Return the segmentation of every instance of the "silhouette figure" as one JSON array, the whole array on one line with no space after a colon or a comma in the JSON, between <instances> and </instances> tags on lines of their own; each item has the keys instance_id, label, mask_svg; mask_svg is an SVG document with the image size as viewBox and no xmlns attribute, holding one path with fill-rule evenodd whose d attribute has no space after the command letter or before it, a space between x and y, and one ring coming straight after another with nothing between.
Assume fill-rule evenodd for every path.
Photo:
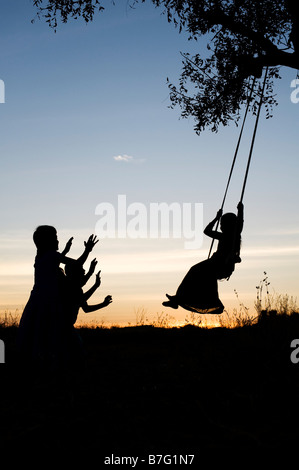
<instances>
[{"instance_id":1,"label":"silhouette figure","mask_svg":"<svg viewBox=\"0 0 299 470\"><path fill-rule=\"evenodd\" d=\"M88 300L98 288L101 285L100 270L96 275L94 284L88 291L84 292L82 288L86 282L85 270L80 262L73 260L71 260L66 263L65 268L66 279L65 286L65 294L66 310L67 314L66 319L67 324L73 326L77 319L79 309L82 308L85 313L93 312L109 305L112 301L111 295L106 296L103 302L98 304L90 305L87 302ZM91 265L90 271L95 268L96 260L93 260L93 268Z\"/></svg>"},{"instance_id":2,"label":"silhouette figure","mask_svg":"<svg viewBox=\"0 0 299 470\"><path fill-rule=\"evenodd\" d=\"M218 291L218 280L222 279L229 278L235 269L235 264L241 262L240 254L241 240L241 234L243 227L243 204L240 202L237 207L238 211L237 215L233 213L227 213L222 216L222 210L218 211L216 216L207 226L204 231L205 235L218 240L218 246L216 252L209 258L191 267L178 288L176 294L173 296L166 294L168 301L163 302L164 306L176 309L180 306L188 310L199 313L208 313L219 314L223 312L224 307L219 298ZM213 229L214 225L220 220L221 233Z\"/></svg>"},{"instance_id":3,"label":"silhouette figure","mask_svg":"<svg viewBox=\"0 0 299 470\"><path fill-rule=\"evenodd\" d=\"M88 291L84 292L82 288L93 273L97 263L96 259L92 261L88 273L86 274L81 262L77 260L68 260L65 266L65 277L63 297L64 301L63 316L63 327L65 332L64 337L64 360L68 366L74 364L76 366L84 364L85 352L83 342L79 333L74 326L77 320L78 313L81 307L85 313L96 311L109 305L112 301L112 296L106 296L102 303L91 305L87 303L88 300L101 284L100 271L96 274L94 285Z\"/></svg>"},{"instance_id":4,"label":"silhouette figure","mask_svg":"<svg viewBox=\"0 0 299 470\"><path fill-rule=\"evenodd\" d=\"M44 225L38 227L32 236L37 249L34 267L34 285L27 303L24 309L20 322L18 330L18 347L21 359L25 362L35 363L37 365L57 365L63 348L63 339L64 332L62 319L63 313L63 296L65 276L63 271L60 267L60 263L65 263L72 260L66 256L71 247L73 238L70 238L62 252L58 252L59 243L57 237L57 233L55 227ZM77 261L83 264L98 241L95 236L91 235L86 243L84 242L85 248L83 253Z\"/></svg>"}]
</instances>

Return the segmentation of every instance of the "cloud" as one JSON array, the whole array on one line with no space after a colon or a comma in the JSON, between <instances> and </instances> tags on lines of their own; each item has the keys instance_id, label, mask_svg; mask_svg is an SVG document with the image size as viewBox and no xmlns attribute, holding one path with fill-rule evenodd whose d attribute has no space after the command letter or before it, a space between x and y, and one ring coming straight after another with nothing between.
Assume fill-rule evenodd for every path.
<instances>
[{"instance_id":1,"label":"cloud","mask_svg":"<svg viewBox=\"0 0 299 470\"><path fill-rule=\"evenodd\" d=\"M142 163L146 160L144 159L135 159L134 157L124 154L122 155L115 156L112 158L116 161L130 163L134 163L139 164L137 163Z\"/></svg>"},{"instance_id":2,"label":"cloud","mask_svg":"<svg viewBox=\"0 0 299 470\"><path fill-rule=\"evenodd\" d=\"M116 156L113 157L115 161L120 161L129 162L133 161L133 157L125 154L124 155L120 155Z\"/></svg>"}]
</instances>

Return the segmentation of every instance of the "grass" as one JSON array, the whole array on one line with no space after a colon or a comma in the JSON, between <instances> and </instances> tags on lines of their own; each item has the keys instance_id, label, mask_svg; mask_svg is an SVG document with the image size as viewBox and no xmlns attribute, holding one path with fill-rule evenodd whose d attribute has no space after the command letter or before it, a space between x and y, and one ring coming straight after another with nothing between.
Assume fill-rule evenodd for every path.
<instances>
[{"instance_id":1,"label":"grass","mask_svg":"<svg viewBox=\"0 0 299 470\"><path fill-rule=\"evenodd\" d=\"M151 318L146 308L142 307L135 309L135 323L128 322L127 326L131 327L146 326L151 326L157 328L174 328L188 326L192 325L201 328L221 327L230 329L250 326L273 319L279 316L288 316L299 313L299 308L295 299L287 294L278 294L274 292L271 293L269 288L270 284L266 271L258 286L256 286L255 315L250 313L249 308L244 305L239 298L238 291L234 291L239 303L239 309L233 309L232 312L225 310L222 315L212 316L213 322L211 323L209 316L188 312L184 321L178 325L174 316L164 312L156 312L154 317ZM0 328L10 327L17 327L20 319L20 313L17 309L14 313L5 311L0 320ZM86 323L81 322L76 325L79 328L107 328L121 328L122 326L116 323L109 324L103 319L99 321L96 320Z\"/></svg>"},{"instance_id":2,"label":"grass","mask_svg":"<svg viewBox=\"0 0 299 470\"><path fill-rule=\"evenodd\" d=\"M143 307L142 307L135 310L135 314L136 320L135 325L131 325L129 322L129 326L142 326L146 325L155 327L160 328L171 328L174 324L176 320L174 316L172 316L167 313L161 312L159 313L157 312L154 318L150 319L147 310Z\"/></svg>"},{"instance_id":3,"label":"grass","mask_svg":"<svg viewBox=\"0 0 299 470\"><path fill-rule=\"evenodd\" d=\"M263 323L272 321L280 317L287 317L293 315L298 315L299 310L296 299L295 299L287 294L270 293L269 288L270 283L266 272L264 272L264 278L260 282L260 284L256 287L257 291L257 295L255 304L255 308L257 313L257 323Z\"/></svg>"},{"instance_id":4,"label":"grass","mask_svg":"<svg viewBox=\"0 0 299 470\"><path fill-rule=\"evenodd\" d=\"M264 272L264 277L256 288L257 291L255 303L255 315L252 315L249 310L239 298L238 292L235 289L235 294L239 302L239 308L235 309L231 312L225 310L223 314L217 316L218 326L224 328L239 328L251 326L268 321L277 317L290 316L299 313L299 309L295 299L287 294L270 293L269 287L270 283L266 272ZM168 328L177 327L174 317L163 312L157 313L155 318L150 320L147 310L143 307L135 311L136 319L135 326L140 326L149 325L161 328ZM200 315L189 311L185 318L185 322L179 326L183 327L192 325L201 328L210 328L211 323L206 315ZM212 326L217 326L214 321Z\"/></svg>"},{"instance_id":5,"label":"grass","mask_svg":"<svg viewBox=\"0 0 299 470\"><path fill-rule=\"evenodd\" d=\"M18 310L16 310L15 313L10 312L6 311L4 313L0 319L0 328L15 327L17 327L19 323L20 317Z\"/></svg>"}]
</instances>

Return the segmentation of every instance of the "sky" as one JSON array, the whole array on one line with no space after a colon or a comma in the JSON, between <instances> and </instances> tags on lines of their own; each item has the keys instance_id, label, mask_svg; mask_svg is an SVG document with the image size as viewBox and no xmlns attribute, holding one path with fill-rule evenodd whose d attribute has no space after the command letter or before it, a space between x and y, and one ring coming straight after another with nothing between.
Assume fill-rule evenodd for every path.
<instances>
[{"instance_id":1,"label":"sky","mask_svg":"<svg viewBox=\"0 0 299 470\"><path fill-rule=\"evenodd\" d=\"M56 33L41 19L31 23L36 14L30 0L1 0L0 29L1 33L0 76L5 86L5 102L0 104L1 133L0 146L1 163L0 184L1 211L0 256L0 310L20 313L27 302L33 283L35 247L31 237L37 225L46 224L56 226L61 250L70 237L74 237L70 256L79 256L89 235L96 232L100 240L89 259L97 258L103 284L89 302L98 304L108 293L113 296L113 304L95 314L79 314L82 321L96 321L117 324L135 321L144 313L150 320L167 313L182 322L188 313L182 309L167 311L162 305L166 293L173 294L188 269L208 256L210 240L201 233L220 207L239 131L234 124L220 128L217 134L206 130L199 136L195 134L193 119L180 119L179 109L171 110L166 78L177 84L181 68L181 52L195 52L204 47L204 42L190 43L184 33L180 34L149 1L131 10L127 1L107 2L106 9L87 25L81 20L71 20L66 24L60 24ZM282 79L277 82L275 90L279 104L274 110L274 117L267 120L262 112L244 199L245 223L242 238L242 261L229 281L219 283L220 298L230 313L242 303L255 315L256 288L267 272L271 294L298 297L299 225L298 144L297 137L299 104L291 100L291 83L296 77L296 70L281 69ZM174 203L181 212L181 233L152 236L146 234L153 222L150 213L161 202L168 207ZM240 196L254 121L249 119L224 210L235 211ZM122 217L127 234L120 233L117 217ZM103 222L104 210L109 212L109 233ZM187 207L192 216L193 226L187 216ZM193 248L186 245L194 236Z\"/></svg>"}]
</instances>

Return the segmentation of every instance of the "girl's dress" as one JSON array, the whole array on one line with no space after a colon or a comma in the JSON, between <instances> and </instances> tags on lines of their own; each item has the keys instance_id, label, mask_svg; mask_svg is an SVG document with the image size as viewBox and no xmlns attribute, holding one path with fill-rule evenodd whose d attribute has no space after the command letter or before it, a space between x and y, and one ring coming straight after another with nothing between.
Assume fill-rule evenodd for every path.
<instances>
[{"instance_id":1,"label":"girl's dress","mask_svg":"<svg viewBox=\"0 0 299 470\"><path fill-rule=\"evenodd\" d=\"M36 256L34 266L35 270L34 281L34 285L27 303L24 309L20 322L18 332L18 347L24 361L28 361L43 364L55 365L59 360L63 346L63 322L61 322L63 306L63 293L65 278L64 273L59 267L62 257L59 252L52 250Z\"/></svg>"}]
</instances>

